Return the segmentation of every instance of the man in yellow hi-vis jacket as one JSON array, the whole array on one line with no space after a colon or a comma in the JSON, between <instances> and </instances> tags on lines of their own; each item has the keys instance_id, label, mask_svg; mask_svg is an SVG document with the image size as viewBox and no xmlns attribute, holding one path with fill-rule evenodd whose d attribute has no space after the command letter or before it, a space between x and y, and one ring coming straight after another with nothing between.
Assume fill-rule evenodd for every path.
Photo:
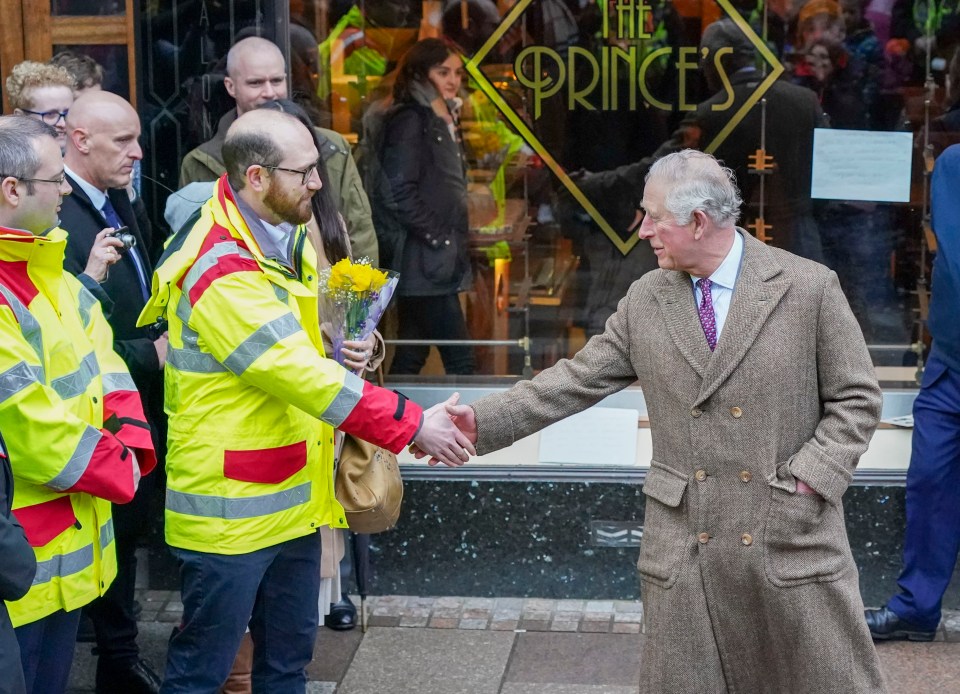
<instances>
[{"instance_id":1,"label":"man in yellow hi-vis jacket","mask_svg":"<svg viewBox=\"0 0 960 694\"><path fill-rule=\"evenodd\" d=\"M113 351L113 335L95 298L62 267L67 233L58 227L57 213L62 196L70 192L54 130L41 122L20 116L0 117L0 429L4 432L16 484L12 509L37 557L37 571L27 596L7 604L18 639L27 692L57 693L66 688L81 607L104 593L117 573L110 502L125 503L132 499L141 475L149 472L157 463L140 400L122 359Z\"/></svg>"},{"instance_id":2,"label":"man in yellow hi-vis jacket","mask_svg":"<svg viewBox=\"0 0 960 694\"><path fill-rule=\"evenodd\" d=\"M459 466L473 448L438 405L427 412L398 393L373 386L324 356L317 309L317 257L302 225L311 218L311 198L322 185L316 169L320 155L307 128L286 113L256 109L239 117L229 130L223 148L226 170L194 223L185 225L169 244L154 274L151 298L140 319L144 324L165 316L169 322L169 349L165 377L165 407L170 417L167 456L166 537L179 561L184 618L170 644L162 692L215 692L225 681L248 623L254 643L253 691L303 692L317 628L321 526L346 527L344 513L333 493L333 427L397 452L415 440L435 449L444 463Z\"/></svg>"}]
</instances>

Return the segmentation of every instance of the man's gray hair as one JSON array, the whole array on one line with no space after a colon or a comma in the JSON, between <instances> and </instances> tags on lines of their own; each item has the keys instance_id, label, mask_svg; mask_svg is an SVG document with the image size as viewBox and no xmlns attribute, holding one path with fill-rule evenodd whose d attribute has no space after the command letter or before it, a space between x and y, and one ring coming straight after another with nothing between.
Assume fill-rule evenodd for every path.
<instances>
[{"instance_id":1,"label":"man's gray hair","mask_svg":"<svg viewBox=\"0 0 960 694\"><path fill-rule=\"evenodd\" d=\"M12 115L10 116L0 116L0 174L5 177L28 178L33 177L39 169L42 162L34 142L42 137L50 137L56 139L56 130L42 121L24 115ZM33 184L27 181L28 193Z\"/></svg>"},{"instance_id":2,"label":"man's gray hair","mask_svg":"<svg viewBox=\"0 0 960 694\"><path fill-rule=\"evenodd\" d=\"M645 181L655 180L667 184L667 191L664 203L666 210L672 214L680 225L688 224L695 210L702 210L716 225L725 226L737 223L742 202L732 170L722 166L714 156L695 150L687 149L666 156L656 161L648 171Z\"/></svg>"}]
</instances>

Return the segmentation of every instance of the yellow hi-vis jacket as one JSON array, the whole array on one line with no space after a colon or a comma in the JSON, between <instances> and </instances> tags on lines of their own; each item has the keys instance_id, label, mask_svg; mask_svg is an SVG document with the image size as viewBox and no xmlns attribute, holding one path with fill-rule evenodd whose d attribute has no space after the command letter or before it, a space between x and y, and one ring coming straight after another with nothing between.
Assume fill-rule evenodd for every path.
<instances>
[{"instance_id":1,"label":"yellow hi-vis jacket","mask_svg":"<svg viewBox=\"0 0 960 694\"><path fill-rule=\"evenodd\" d=\"M264 233L259 219L245 220L225 176L215 183L213 197L201 208L199 219L172 238L154 274L151 297L139 320L147 325L165 316L169 324L169 348L165 374L165 409L169 415L165 530L167 542L174 547L219 554L243 554L316 532L320 526L346 527L345 515L333 491L333 427L338 428L393 451L399 451L416 435L422 416L420 407L395 392L373 386L324 356L318 317L317 257L302 226L291 232L292 268L265 256L250 225Z\"/></svg>"},{"instance_id":2,"label":"yellow hi-vis jacket","mask_svg":"<svg viewBox=\"0 0 960 694\"><path fill-rule=\"evenodd\" d=\"M127 503L135 496L135 474L129 448L135 450L141 475L149 472L157 463L138 393L122 360L113 350L113 334L96 299L72 276L62 270L67 233L57 228L43 236L0 227L0 428L4 433L16 482L12 508L37 556L37 572L28 595L7 605L14 626L30 623L60 610L73 611L105 593L117 572L110 502Z\"/></svg>"}]
</instances>

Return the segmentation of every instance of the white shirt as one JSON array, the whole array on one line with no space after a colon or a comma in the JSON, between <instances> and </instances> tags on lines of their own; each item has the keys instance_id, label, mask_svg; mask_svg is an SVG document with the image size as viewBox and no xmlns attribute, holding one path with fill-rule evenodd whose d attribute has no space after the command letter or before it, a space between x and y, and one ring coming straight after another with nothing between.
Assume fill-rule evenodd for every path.
<instances>
[{"instance_id":1,"label":"white shirt","mask_svg":"<svg viewBox=\"0 0 960 694\"><path fill-rule=\"evenodd\" d=\"M711 294L715 317L718 341L729 310L743 255L744 242L740 233L736 231L734 242L729 252L720 265L708 279L712 282ZM701 278L690 275L697 308L702 300L702 293L695 283Z\"/></svg>"},{"instance_id":2,"label":"white shirt","mask_svg":"<svg viewBox=\"0 0 960 694\"><path fill-rule=\"evenodd\" d=\"M75 173L68 167L64 164L64 170L83 191L87 196L98 211L101 211L107 198L106 194L91 184Z\"/></svg>"}]
</instances>

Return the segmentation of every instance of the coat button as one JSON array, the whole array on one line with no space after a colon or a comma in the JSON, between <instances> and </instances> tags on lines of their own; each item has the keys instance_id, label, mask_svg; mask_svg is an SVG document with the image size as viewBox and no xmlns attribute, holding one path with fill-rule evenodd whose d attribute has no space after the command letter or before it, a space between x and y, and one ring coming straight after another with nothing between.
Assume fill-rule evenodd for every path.
<instances>
[{"instance_id":1,"label":"coat button","mask_svg":"<svg viewBox=\"0 0 960 694\"><path fill-rule=\"evenodd\" d=\"M743 483L748 483L752 480L752 475L749 471L745 470L740 472L740 478Z\"/></svg>"},{"instance_id":2,"label":"coat button","mask_svg":"<svg viewBox=\"0 0 960 694\"><path fill-rule=\"evenodd\" d=\"M700 408L694 407L691 411L691 416L695 418L699 418L702 414L702 410Z\"/></svg>"},{"instance_id":3,"label":"coat button","mask_svg":"<svg viewBox=\"0 0 960 694\"><path fill-rule=\"evenodd\" d=\"M703 532L698 535L698 542L701 544L706 544L709 540L710 537L708 533L704 532Z\"/></svg>"},{"instance_id":4,"label":"coat button","mask_svg":"<svg viewBox=\"0 0 960 694\"><path fill-rule=\"evenodd\" d=\"M735 418L739 418L741 417L743 412L741 408L735 406L730 409L730 411L731 415Z\"/></svg>"},{"instance_id":5,"label":"coat button","mask_svg":"<svg viewBox=\"0 0 960 694\"><path fill-rule=\"evenodd\" d=\"M448 239L449 240L445 240L444 244L445 246L449 246L450 244L450 240Z\"/></svg>"},{"instance_id":6,"label":"coat button","mask_svg":"<svg viewBox=\"0 0 960 694\"><path fill-rule=\"evenodd\" d=\"M741 543L745 546L749 546L752 544L753 540L752 536L748 533L744 533L741 538Z\"/></svg>"},{"instance_id":7,"label":"coat button","mask_svg":"<svg viewBox=\"0 0 960 694\"><path fill-rule=\"evenodd\" d=\"M700 482L706 481L707 477L707 471L700 469L695 472L695 479Z\"/></svg>"}]
</instances>

